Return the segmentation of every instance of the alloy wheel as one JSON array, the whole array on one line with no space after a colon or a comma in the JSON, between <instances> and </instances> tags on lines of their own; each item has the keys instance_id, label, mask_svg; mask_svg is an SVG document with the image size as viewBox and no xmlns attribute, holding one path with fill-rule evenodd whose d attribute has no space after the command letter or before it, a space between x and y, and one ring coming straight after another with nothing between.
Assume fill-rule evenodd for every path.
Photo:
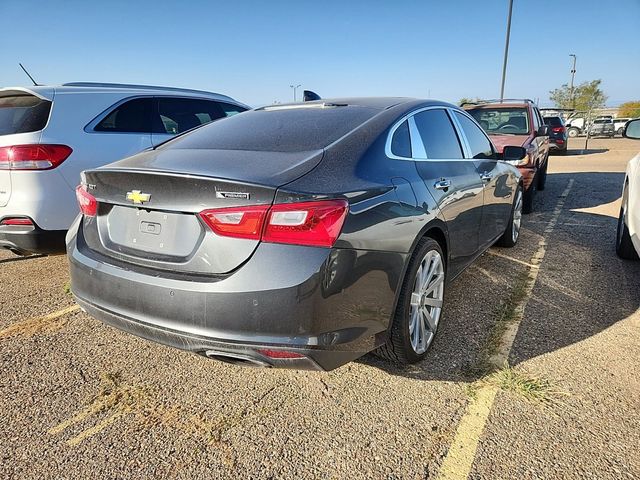
<instances>
[{"instance_id":1,"label":"alloy wheel","mask_svg":"<svg viewBox=\"0 0 640 480\"><path fill-rule=\"evenodd\" d=\"M437 329L442 309L444 293L444 266L442 258L439 252L435 250L429 250L424 257L416 273L410 305L409 331L412 348L416 354L420 355L426 352L434 337Z\"/></svg>"}]
</instances>

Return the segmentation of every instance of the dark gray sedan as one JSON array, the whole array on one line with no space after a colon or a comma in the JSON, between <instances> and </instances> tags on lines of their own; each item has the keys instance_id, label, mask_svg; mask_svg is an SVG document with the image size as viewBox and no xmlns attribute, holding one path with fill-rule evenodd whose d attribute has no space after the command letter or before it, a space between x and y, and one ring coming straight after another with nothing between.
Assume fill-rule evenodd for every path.
<instances>
[{"instance_id":1,"label":"dark gray sedan","mask_svg":"<svg viewBox=\"0 0 640 480\"><path fill-rule=\"evenodd\" d=\"M438 329L446 286L490 245L514 246L518 238L521 220L522 188L518 170L508 162L516 163L527 154L521 147L508 147L499 155L478 124L465 112L447 103L400 98L326 100L261 108L204 126L150 150L99 169L86 171L77 192L82 213L67 236L73 292L79 304L94 317L132 334L224 361L248 365L330 370L372 351L397 362L416 362L424 357Z\"/></svg>"}]
</instances>

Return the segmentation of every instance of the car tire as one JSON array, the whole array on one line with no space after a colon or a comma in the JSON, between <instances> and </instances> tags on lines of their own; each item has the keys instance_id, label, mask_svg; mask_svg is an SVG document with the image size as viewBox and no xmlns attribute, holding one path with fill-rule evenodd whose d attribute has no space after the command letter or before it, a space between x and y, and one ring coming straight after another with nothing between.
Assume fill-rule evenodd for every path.
<instances>
[{"instance_id":1,"label":"car tire","mask_svg":"<svg viewBox=\"0 0 640 480\"><path fill-rule=\"evenodd\" d=\"M622 127L618 129L617 132L618 135L623 136L624 128L625 127Z\"/></svg>"},{"instance_id":2,"label":"car tire","mask_svg":"<svg viewBox=\"0 0 640 480\"><path fill-rule=\"evenodd\" d=\"M548 166L549 158L547 158L547 159L543 168L543 169L538 172L537 179L537 184L536 186L538 191L542 191L545 189L546 183Z\"/></svg>"},{"instance_id":3,"label":"car tire","mask_svg":"<svg viewBox=\"0 0 640 480\"><path fill-rule=\"evenodd\" d=\"M616 247L616 253L620 258L628 260L639 260L638 252L635 249L625 219L628 206L628 186L625 184L620 212L617 226Z\"/></svg>"},{"instance_id":4,"label":"car tire","mask_svg":"<svg viewBox=\"0 0 640 480\"><path fill-rule=\"evenodd\" d=\"M511 248L515 246L519 238L520 233L523 209L523 190L521 185L518 184L511 213L506 230L497 242L497 245L502 247Z\"/></svg>"},{"instance_id":5,"label":"car tire","mask_svg":"<svg viewBox=\"0 0 640 480\"><path fill-rule=\"evenodd\" d=\"M567 133L569 137L574 138L578 136L579 134L579 130L576 128L569 128L567 132Z\"/></svg>"},{"instance_id":6,"label":"car tire","mask_svg":"<svg viewBox=\"0 0 640 480\"><path fill-rule=\"evenodd\" d=\"M408 266L388 335L386 343L374 351L376 355L396 363L403 364L415 363L424 359L436 333L442 311L446 281L446 262L442 249L437 241L429 237L423 237L419 242ZM423 276L424 271L428 273Z\"/></svg>"},{"instance_id":7,"label":"car tire","mask_svg":"<svg viewBox=\"0 0 640 480\"><path fill-rule=\"evenodd\" d=\"M537 175L536 175L530 185L528 189L523 192L523 213L528 214L532 213L534 205L534 199L536 191L537 181Z\"/></svg>"}]
</instances>

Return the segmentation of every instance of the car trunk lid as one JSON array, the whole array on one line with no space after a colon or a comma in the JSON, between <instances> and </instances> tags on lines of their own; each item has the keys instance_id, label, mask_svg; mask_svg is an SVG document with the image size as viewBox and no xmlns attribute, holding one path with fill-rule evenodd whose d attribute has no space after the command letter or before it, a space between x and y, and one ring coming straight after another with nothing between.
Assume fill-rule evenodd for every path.
<instances>
[{"instance_id":1,"label":"car trunk lid","mask_svg":"<svg viewBox=\"0 0 640 480\"><path fill-rule=\"evenodd\" d=\"M171 156L156 151L146 152L105 168L85 172L84 181L88 190L98 201L97 217L84 217L83 234L88 248L117 261L177 273L216 275L230 272L246 261L258 245L259 240L228 237L214 233L198 215L203 210L228 207L270 205L273 201L277 187L307 172L316 165L322 156L322 152L300 152L296 154L278 154L274 152L248 152L201 150L169 150Z\"/></svg>"}]
</instances>

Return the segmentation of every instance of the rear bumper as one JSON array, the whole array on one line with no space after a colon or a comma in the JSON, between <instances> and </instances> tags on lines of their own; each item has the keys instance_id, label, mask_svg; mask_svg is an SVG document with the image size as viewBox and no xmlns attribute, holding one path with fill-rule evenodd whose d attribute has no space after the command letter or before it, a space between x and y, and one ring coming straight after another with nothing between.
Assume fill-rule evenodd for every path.
<instances>
[{"instance_id":1,"label":"rear bumper","mask_svg":"<svg viewBox=\"0 0 640 480\"><path fill-rule=\"evenodd\" d=\"M549 138L549 146L550 150L567 150L567 140Z\"/></svg>"},{"instance_id":2,"label":"rear bumper","mask_svg":"<svg viewBox=\"0 0 640 480\"><path fill-rule=\"evenodd\" d=\"M251 258L233 273L215 278L163 276L134 267L123 268L86 250L81 233L76 233L76 225L67 237L73 293L79 304L91 315L107 324L152 341L219 359L229 354L268 366L302 369L334 369L369 352L383 343L395 301L395 293L406 256L397 253L375 252L268 244L260 244ZM301 359L273 359L259 353L265 347L299 353L306 357Z\"/></svg>"},{"instance_id":3,"label":"rear bumper","mask_svg":"<svg viewBox=\"0 0 640 480\"><path fill-rule=\"evenodd\" d=\"M44 230L36 226L0 226L0 248L8 249L22 255L33 254L63 254L65 251L65 238L66 230Z\"/></svg>"}]
</instances>

